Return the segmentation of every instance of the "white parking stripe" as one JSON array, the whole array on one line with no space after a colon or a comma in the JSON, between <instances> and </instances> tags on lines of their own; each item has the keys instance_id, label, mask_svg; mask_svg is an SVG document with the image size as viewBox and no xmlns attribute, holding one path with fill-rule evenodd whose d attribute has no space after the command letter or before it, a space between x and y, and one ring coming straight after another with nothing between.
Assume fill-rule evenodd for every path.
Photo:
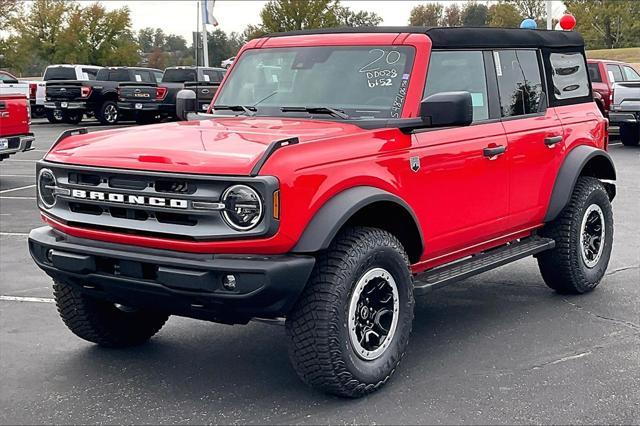
<instances>
[{"instance_id":1,"label":"white parking stripe","mask_svg":"<svg viewBox=\"0 0 640 426\"><path fill-rule=\"evenodd\" d=\"M10 192L33 188L37 185L33 184L31 185L29 185L21 187L14 188L3 190L0 191L0 194L2 194Z\"/></svg>"},{"instance_id":2,"label":"white parking stripe","mask_svg":"<svg viewBox=\"0 0 640 426\"><path fill-rule=\"evenodd\" d=\"M41 159L28 160L30 159L8 159L3 161L8 162L36 162L40 160Z\"/></svg>"},{"instance_id":3,"label":"white parking stripe","mask_svg":"<svg viewBox=\"0 0 640 426\"><path fill-rule=\"evenodd\" d=\"M27 236L30 234L26 233L6 232L0 232L0 236Z\"/></svg>"},{"instance_id":4,"label":"white parking stripe","mask_svg":"<svg viewBox=\"0 0 640 426\"><path fill-rule=\"evenodd\" d=\"M28 175L10 174L0 174L0 178L5 177L26 177L35 178L35 175L30 174Z\"/></svg>"},{"instance_id":5,"label":"white parking stripe","mask_svg":"<svg viewBox=\"0 0 640 426\"><path fill-rule=\"evenodd\" d=\"M0 200L4 199L15 200L36 200L36 197L28 197L10 196L0 196Z\"/></svg>"},{"instance_id":6,"label":"white parking stripe","mask_svg":"<svg viewBox=\"0 0 640 426\"><path fill-rule=\"evenodd\" d=\"M29 297L9 296L8 296L0 295L0 300L8 301L27 302L50 303L55 303L55 300L52 298Z\"/></svg>"}]
</instances>

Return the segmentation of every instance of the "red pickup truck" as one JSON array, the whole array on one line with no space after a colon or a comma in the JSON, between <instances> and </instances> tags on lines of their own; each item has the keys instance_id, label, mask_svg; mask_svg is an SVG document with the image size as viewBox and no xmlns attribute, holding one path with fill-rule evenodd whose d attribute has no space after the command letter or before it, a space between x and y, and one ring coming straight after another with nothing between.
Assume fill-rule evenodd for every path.
<instances>
[{"instance_id":1,"label":"red pickup truck","mask_svg":"<svg viewBox=\"0 0 640 426\"><path fill-rule=\"evenodd\" d=\"M30 132L30 125L31 119L29 101L24 95L18 94L10 94L6 95L0 95L0 161L7 158L15 153L30 150L34 139L33 133Z\"/></svg>"},{"instance_id":2,"label":"red pickup truck","mask_svg":"<svg viewBox=\"0 0 640 426\"><path fill-rule=\"evenodd\" d=\"M391 378L406 351L414 319L414 297L528 256L536 256L544 283L561 294L582 294L596 289L606 271L613 243L614 164L606 151L607 123L593 101L582 37L574 32L487 28L375 27L274 34L250 41L241 51L211 103L212 114L188 114L193 120L92 133L85 129L64 133L37 167L38 204L46 226L30 231L29 246L34 262L54 279L54 296L63 322L79 337L106 347L124 347L144 343L160 329L171 314L230 324L243 324L253 319L284 320L292 364L303 381L322 390L344 396L361 396L381 388ZM186 90L192 109L202 111L192 91Z\"/></svg>"},{"instance_id":3,"label":"red pickup truck","mask_svg":"<svg viewBox=\"0 0 640 426\"><path fill-rule=\"evenodd\" d=\"M616 61L595 59L588 59L587 64L594 94L594 100L601 110L602 114L607 116L610 110L613 99L613 82L640 81L640 74L632 67L628 64Z\"/></svg>"}]
</instances>

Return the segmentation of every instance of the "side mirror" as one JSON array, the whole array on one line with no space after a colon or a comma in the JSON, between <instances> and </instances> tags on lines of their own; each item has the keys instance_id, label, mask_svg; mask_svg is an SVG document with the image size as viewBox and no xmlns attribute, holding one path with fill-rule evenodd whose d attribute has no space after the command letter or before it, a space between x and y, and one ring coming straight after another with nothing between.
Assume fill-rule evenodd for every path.
<instances>
[{"instance_id":1,"label":"side mirror","mask_svg":"<svg viewBox=\"0 0 640 426\"><path fill-rule=\"evenodd\" d=\"M194 91L190 90L183 89L178 92L176 98L176 115L180 121L186 121L188 114L196 112L197 108L196 95Z\"/></svg>"},{"instance_id":2,"label":"side mirror","mask_svg":"<svg viewBox=\"0 0 640 426\"><path fill-rule=\"evenodd\" d=\"M470 93L465 91L458 91L454 92L444 92L434 94L421 101L420 108L420 117L424 122L429 123L429 127L464 126L470 125L473 120L473 112L472 97Z\"/></svg>"}]
</instances>

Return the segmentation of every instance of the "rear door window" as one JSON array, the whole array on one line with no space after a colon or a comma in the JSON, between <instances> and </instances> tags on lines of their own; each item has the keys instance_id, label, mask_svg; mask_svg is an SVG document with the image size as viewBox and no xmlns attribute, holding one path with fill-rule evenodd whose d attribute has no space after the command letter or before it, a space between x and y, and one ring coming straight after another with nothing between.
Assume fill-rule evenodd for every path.
<instances>
[{"instance_id":1,"label":"rear door window","mask_svg":"<svg viewBox=\"0 0 640 426\"><path fill-rule=\"evenodd\" d=\"M592 82L602 82L602 77L600 71L599 65L596 63L588 63L587 66L590 78Z\"/></svg>"},{"instance_id":2,"label":"rear door window","mask_svg":"<svg viewBox=\"0 0 640 426\"><path fill-rule=\"evenodd\" d=\"M621 70L619 66L614 64L609 64L606 66L609 74L610 79L614 82L619 82L624 81L623 75Z\"/></svg>"},{"instance_id":3,"label":"rear door window","mask_svg":"<svg viewBox=\"0 0 640 426\"><path fill-rule=\"evenodd\" d=\"M93 68L84 68L83 67L82 72L85 73L89 81L90 80L96 80L99 69Z\"/></svg>"},{"instance_id":4,"label":"rear door window","mask_svg":"<svg viewBox=\"0 0 640 426\"><path fill-rule=\"evenodd\" d=\"M636 70L629 66L623 66L623 69L626 81L640 81L640 75Z\"/></svg>"},{"instance_id":5,"label":"rear door window","mask_svg":"<svg viewBox=\"0 0 640 426\"><path fill-rule=\"evenodd\" d=\"M120 69L116 70L111 70L109 73L109 81L123 82L130 81L129 71L125 69Z\"/></svg>"},{"instance_id":6,"label":"rear door window","mask_svg":"<svg viewBox=\"0 0 640 426\"><path fill-rule=\"evenodd\" d=\"M539 113L545 108L542 103L544 90L541 77L539 57L536 50L502 50L494 52L494 61L496 69L502 117L509 117Z\"/></svg>"},{"instance_id":7,"label":"rear door window","mask_svg":"<svg viewBox=\"0 0 640 426\"><path fill-rule=\"evenodd\" d=\"M162 81L165 82L176 82L180 83L197 81L196 71L193 69L166 69Z\"/></svg>"},{"instance_id":8,"label":"rear door window","mask_svg":"<svg viewBox=\"0 0 640 426\"><path fill-rule=\"evenodd\" d=\"M553 85L553 94L556 100L568 100L583 97L588 97L590 94L590 89L584 56L580 53L551 53L549 57L551 68L551 74Z\"/></svg>"},{"instance_id":9,"label":"rear door window","mask_svg":"<svg viewBox=\"0 0 640 426\"><path fill-rule=\"evenodd\" d=\"M456 91L467 91L471 93L473 106L473 121L487 120L489 116L486 75L482 51L432 51L424 94L424 98L438 93Z\"/></svg>"}]
</instances>

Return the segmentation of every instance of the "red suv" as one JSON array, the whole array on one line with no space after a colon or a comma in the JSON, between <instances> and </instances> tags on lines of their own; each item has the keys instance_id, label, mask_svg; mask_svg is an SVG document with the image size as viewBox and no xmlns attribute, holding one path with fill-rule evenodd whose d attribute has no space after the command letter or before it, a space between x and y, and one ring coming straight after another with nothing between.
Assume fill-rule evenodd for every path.
<instances>
[{"instance_id":1,"label":"red suv","mask_svg":"<svg viewBox=\"0 0 640 426\"><path fill-rule=\"evenodd\" d=\"M582 39L577 33L538 30L404 27L323 30L275 34L251 41L243 48L212 102L212 114L191 114L191 121L109 131L64 133L37 167L39 204L46 226L32 231L28 240L32 257L54 280L54 293L62 319L76 335L103 346L122 347L143 343L159 330L171 314L230 324L258 319L285 320L292 364L305 383L338 395L360 396L382 387L396 369L407 347L414 316L414 296L528 256L536 255L544 281L559 293L581 294L595 289L604 274L612 251L615 168L606 150L606 121L593 101Z\"/></svg>"}]
</instances>

